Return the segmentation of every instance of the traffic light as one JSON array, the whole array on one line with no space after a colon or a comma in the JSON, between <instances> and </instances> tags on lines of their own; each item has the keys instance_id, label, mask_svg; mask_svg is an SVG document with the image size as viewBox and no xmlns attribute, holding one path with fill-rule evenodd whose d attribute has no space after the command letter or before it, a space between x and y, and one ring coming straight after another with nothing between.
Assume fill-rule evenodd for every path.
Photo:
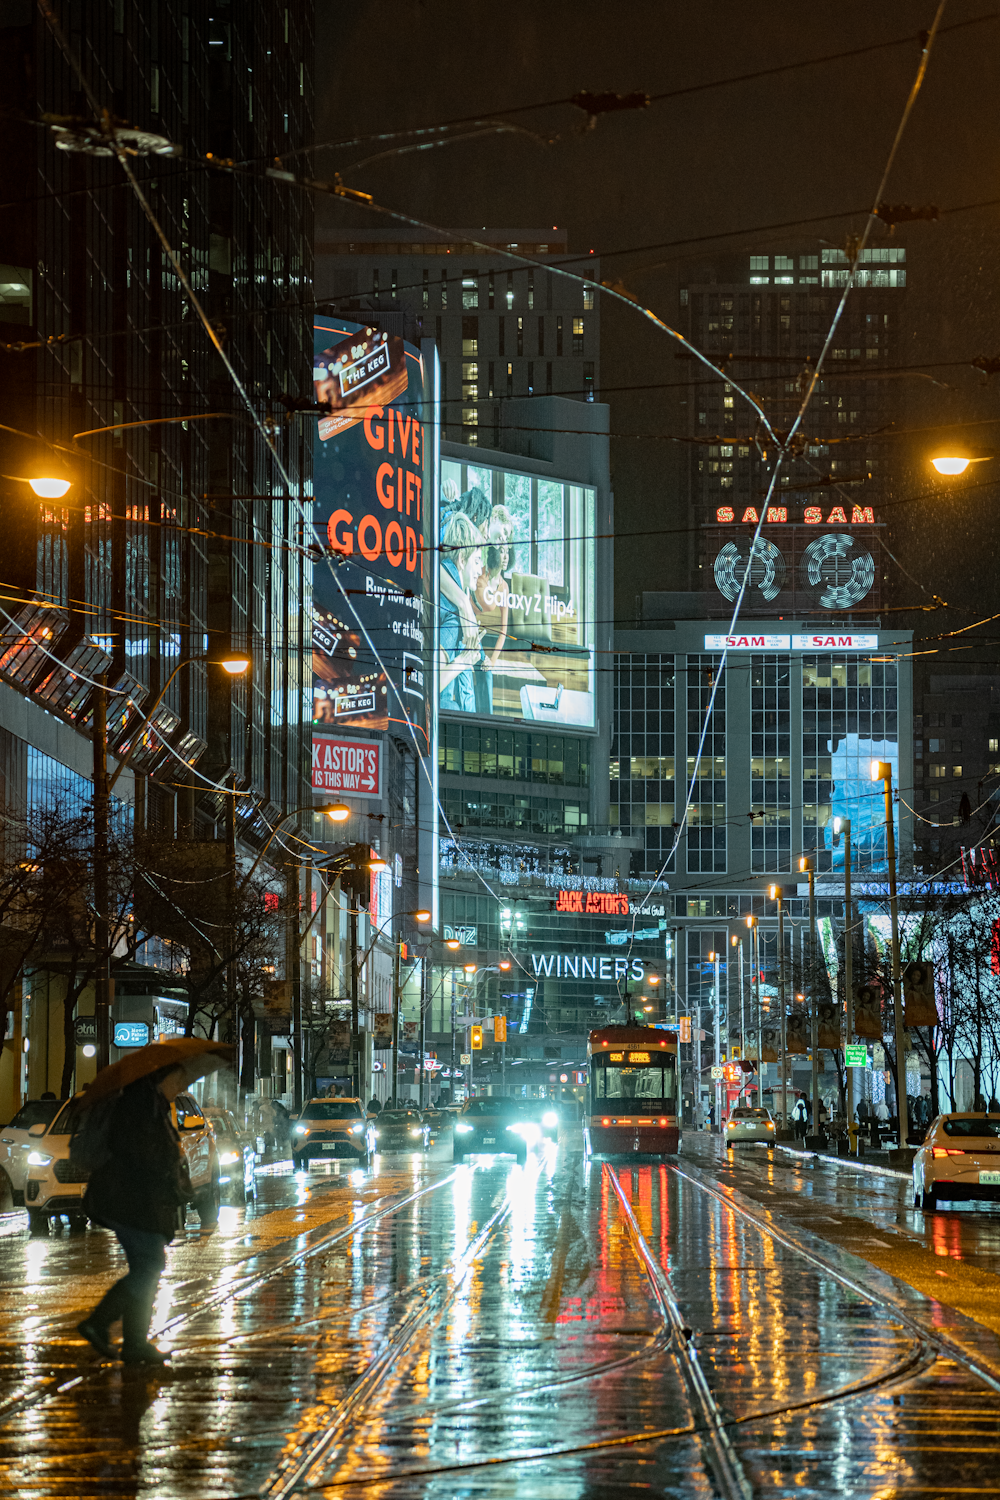
<instances>
[{"instance_id":1,"label":"traffic light","mask_svg":"<svg viewBox=\"0 0 1000 1500\"><path fill-rule=\"evenodd\" d=\"M483 1027L480 1025L472 1025L471 1030L471 1050L482 1050L483 1044Z\"/></svg>"},{"instance_id":2,"label":"traffic light","mask_svg":"<svg viewBox=\"0 0 1000 1500\"><path fill-rule=\"evenodd\" d=\"M723 1068L723 1076L726 1083L733 1084L742 1083L743 1079L743 1071L739 1062L731 1062L725 1064Z\"/></svg>"},{"instance_id":3,"label":"traffic light","mask_svg":"<svg viewBox=\"0 0 1000 1500\"><path fill-rule=\"evenodd\" d=\"M507 1025L505 1016L498 1015L494 1017L493 1023L494 1031L494 1040L497 1044L506 1042Z\"/></svg>"}]
</instances>

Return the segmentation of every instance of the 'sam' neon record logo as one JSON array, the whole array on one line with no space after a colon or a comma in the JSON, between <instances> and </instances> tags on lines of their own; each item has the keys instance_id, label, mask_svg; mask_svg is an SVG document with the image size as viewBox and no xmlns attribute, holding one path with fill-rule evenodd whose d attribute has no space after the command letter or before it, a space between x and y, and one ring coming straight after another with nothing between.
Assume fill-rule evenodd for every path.
<instances>
[{"instance_id":1,"label":"'sam' neon record logo","mask_svg":"<svg viewBox=\"0 0 1000 1500\"><path fill-rule=\"evenodd\" d=\"M809 505L803 509L802 523L808 525L876 525L873 507L854 505L849 520L844 506L834 506L825 517L822 507ZM788 508L784 505L768 506L763 520L769 524L789 524ZM737 520L732 506L721 506L716 509L716 521L721 524L732 524ZM747 505L742 514L739 524L759 524L761 517L759 508Z\"/></svg>"}]
</instances>

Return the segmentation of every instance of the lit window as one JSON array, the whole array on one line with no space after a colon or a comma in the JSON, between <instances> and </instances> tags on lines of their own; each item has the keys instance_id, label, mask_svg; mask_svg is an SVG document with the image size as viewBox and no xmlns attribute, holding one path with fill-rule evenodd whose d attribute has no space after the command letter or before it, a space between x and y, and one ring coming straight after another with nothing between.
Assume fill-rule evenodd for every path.
<instances>
[{"instance_id":1,"label":"lit window","mask_svg":"<svg viewBox=\"0 0 1000 1500\"><path fill-rule=\"evenodd\" d=\"M750 270L765 270L769 269L769 256L752 255L750 258Z\"/></svg>"},{"instance_id":2,"label":"lit window","mask_svg":"<svg viewBox=\"0 0 1000 1500\"><path fill-rule=\"evenodd\" d=\"M734 406L734 397L730 396L725 396L723 403L725 409L732 409Z\"/></svg>"},{"instance_id":3,"label":"lit window","mask_svg":"<svg viewBox=\"0 0 1000 1500\"><path fill-rule=\"evenodd\" d=\"M760 276L750 275L750 284L755 285L766 285L769 281L769 277L765 276Z\"/></svg>"},{"instance_id":4,"label":"lit window","mask_svg":"<svg viewBox=\"0 0 1000 1500\"><path fill-rule=\"evenodd\" d=\"M478 274L474 271L464 271L462 277L462 307L466 310L474 310L478 308Z\"/></svg>"},{"instance_id":5,"label":"lit window","mask_svg":"<svg viewBox=\"0 0 1000 1500\"><path fill-rule=\"evenodd\" d=\"M593 286L585 286L583 290L583 303L584 311L592 311L594 307L595 292Z\"/></svg>"},{"instance_id":6,"label":"lit window","mask_svg":"<svg viewBox=\"0 0 1000 1500\"><path fill-rule=\"evenodd\" d=\"M933 779L943 779L946 775L946 767L942 764L935 764L930 767L930 774Z\"/></svg>"},{"instance_id":7,"label":"lit window","mask_svg":"<svg viewBox=\"0 0 1000 1500\"><path fill-rule=\"evenodd\" d=\"M514 302L514 280L512 271L508 271L507 276L506 302L508 312L512 309Z\"/></svg>"},{"instance_id":8,"label":"lit window","mask_svg":"<svg viewBox=\"0 0 1000 1500\"><path fill-rule=\"evenodd\" d=\"M994 738L990 738L988 742L988 748L990 752L997 752L1000 748L1000 739Z\"/></svg>"},{"instance_id":9,"label":"lit window","mask_svg":"<svg viewBox=\"0 0 1000 1500\"><path fill-rule=\"evenodd\" d=\"M584 321L583 317L574 317L572 321L572 355L575 357L582 357L584 352Z\"/></svg>"},{"instance_id":10,"label":"lit window","mask_svg":"<svg viewBox=\"0 0 1000 1500\"><path fill-rule=\"evenodd\" d=\"M953 765L952 770L952 776L957 779L962 777L963 769L961 765Z\"/></svg>"}]
</instances>

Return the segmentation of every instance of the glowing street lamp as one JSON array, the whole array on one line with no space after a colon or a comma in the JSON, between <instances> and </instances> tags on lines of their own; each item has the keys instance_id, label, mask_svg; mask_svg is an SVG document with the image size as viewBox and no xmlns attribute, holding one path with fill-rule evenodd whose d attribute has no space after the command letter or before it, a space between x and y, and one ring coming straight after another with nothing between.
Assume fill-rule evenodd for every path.
<instances>
[{"instance_id":1,"label":"glowing street lamp","mask_svg":"<svg viewBox=\"0 0 1000 1500\"><path fill-rule=\"evenodd\" d=\"M992 450L969 447L961 443L951 443L941 447L930 456L930 463L940 475L947 477L961 476L972 463L989 461L995 456Z\"/></svg>"}]
</instances>

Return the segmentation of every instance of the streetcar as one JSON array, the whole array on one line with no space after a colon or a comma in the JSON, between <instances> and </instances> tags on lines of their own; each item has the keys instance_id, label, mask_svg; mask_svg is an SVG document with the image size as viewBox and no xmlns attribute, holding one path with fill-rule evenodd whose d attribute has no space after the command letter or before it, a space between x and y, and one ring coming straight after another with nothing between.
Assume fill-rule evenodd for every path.
<instances>
[{"instance_id":1,"label":"streetcar","mask_svg":"<svg viewBox=\"0 0 1000 1500\"><path fill-rule=\"evenodd\" d=\"M680 1138L679 1119L678 1034L652 1027L612 1025L590 1033L588 1044L589 1070L585 1126L585 1149L588 1154L610 1156L634 1154L676 1155Z\"/></svg>"}]
</instances>

